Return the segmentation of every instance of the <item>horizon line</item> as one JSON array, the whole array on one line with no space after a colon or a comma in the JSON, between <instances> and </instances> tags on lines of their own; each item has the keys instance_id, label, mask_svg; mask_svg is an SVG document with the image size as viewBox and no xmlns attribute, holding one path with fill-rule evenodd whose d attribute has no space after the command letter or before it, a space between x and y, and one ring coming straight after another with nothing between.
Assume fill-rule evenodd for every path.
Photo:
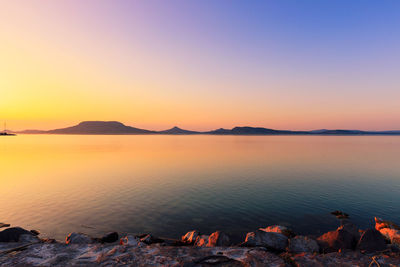
<instances>
[{"instance_id":1,"label":"horizon line","mask_svg":"<svg viewBox=\"0 0 400 267\"><path fill-rule=\"evenodd\" d=\"M177 128L182 130L194 132L199 133L205 133L220 130L232 130L236 128L251 128L255 129L256 128L273 130L278 131L302 132L323 131L323 130L328 131L349 131L372 132L400 132L400 130L395 129L389 130L361 130L357 129L335 128L313 128L309 130L295 130L283 129L271 128L263 126L254 126L246 125L242 126L238 125L234 126L231 128L225 128L221 127L217 128L214 128L210 130L201 130L203 131L195 130L190 130L182 128L176 125L166 129L158 130L151 130L143 128L137 128L136 126L132 126L116 120L109 120L105 121L101 120L87 120L85 121L81 121L71 126L67 126L60 128L55 128L46 130L38 129L31 129L15 130L7 129L5 130L13 132L36 131L42 131L44 132L56 130L63 129L76 126L86 122L100 122L107 123L114 122L119 123L127 127L131 127L143 130L154 132L161 132L171 130Z\"/></svg>"}]
</instances>

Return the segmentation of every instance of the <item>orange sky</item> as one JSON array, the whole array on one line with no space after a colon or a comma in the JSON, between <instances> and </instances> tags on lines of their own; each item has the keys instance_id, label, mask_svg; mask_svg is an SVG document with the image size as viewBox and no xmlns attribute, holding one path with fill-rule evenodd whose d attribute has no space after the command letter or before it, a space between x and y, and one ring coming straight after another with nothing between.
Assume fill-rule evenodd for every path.
<instances>
[{"instance_id":1,"label":"orange sky","mask_svg":"<svg viewBox=\"0 0 400 267\"><path fill-rule=\"evenodd\" d=\"M0 6L0 121L7 121L9 129L50 129L73 125L83 120L116 120L132 126L160 130L176 125L186 129L205 130L247 125L281 129L300 129L337 128L383 130L400 129L400 120L398 70L400 66L399 34L400 24L395 8L381 6L382 10L373 11L356 7L348 14L326 5L315 11L302 5L284 6L256 3L254 9L226 3L187 3L172 0L170 4L122 1L117 4L105 1L17 1L2 2Z\"/></svg>"}]
</instances>

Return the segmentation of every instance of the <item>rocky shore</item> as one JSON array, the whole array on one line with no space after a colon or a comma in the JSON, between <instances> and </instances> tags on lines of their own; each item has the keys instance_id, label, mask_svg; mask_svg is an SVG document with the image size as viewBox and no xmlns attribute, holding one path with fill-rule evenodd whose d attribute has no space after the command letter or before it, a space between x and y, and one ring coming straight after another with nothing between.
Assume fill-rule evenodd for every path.
<instances>
[{"instance_id":1,"label":"rocky shore","mask_svg":"<svg viewBox=\"0 0 400 267\"><path fill-rule=\"evenodd\" d=\"M186 266L318 266L400 266L400 227L390 222L375 217L375 228L361 230L349 220L347 214L340 212L334 215L340 219L340 227L318 237L298 235L286 227L278 225L261 228L247 234L243 242L236 244L231 243L229 234L219 231L206 235L194 230L184 234L180 240L161 238L148 234L120 236L117 232L109 233L101 237L91 237L83 233L69 233L64 242L40 238L40 232L33 230L29 231L21 228L0 223L0 228L5 228L0 233L0 266Z\"/></svg>"}]
</instances>

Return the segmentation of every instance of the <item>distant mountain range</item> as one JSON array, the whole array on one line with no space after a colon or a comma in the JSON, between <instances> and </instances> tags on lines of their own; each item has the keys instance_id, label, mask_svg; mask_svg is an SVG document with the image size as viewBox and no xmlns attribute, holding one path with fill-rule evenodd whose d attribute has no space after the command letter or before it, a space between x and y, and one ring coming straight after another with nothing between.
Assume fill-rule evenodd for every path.
<instances>
[{"instance_id":1,"label":"distant mountain range","mask_svg":"<svg viewBox=\"0 0 400 267\"><path fill-rule=\"evenodd\" d=\"M225 129L221 128L216 130L203 132L185 130L175 126L170 129L162 131L154 131L127 126L122 123L115 121L85 121L74 126L46 131L38 130L26 130L13 133L28 134L71 134L106 135L143 135L147 134L182 135L207 134L212 135L400 135L400 131L371 131L349 130L332 130L324 129L308 131L301 131L279 130L257 127L235 127L231 129Z\"/></svg>"}]
</instances>

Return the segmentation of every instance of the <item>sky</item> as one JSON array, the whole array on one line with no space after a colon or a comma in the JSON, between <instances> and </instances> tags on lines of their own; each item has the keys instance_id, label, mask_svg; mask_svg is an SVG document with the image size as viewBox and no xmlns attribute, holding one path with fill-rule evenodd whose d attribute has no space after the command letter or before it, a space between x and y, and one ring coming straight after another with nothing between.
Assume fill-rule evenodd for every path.
<instances>
[{"instance_id":1,"label":"sky","mask_svg":"<svg viewBox=\"0 0 400 267\"><path fill-rule=\"evenodd\" d=\"M135 127L160 130L176 126L196 130L207 130L240 126L257 126L279 129L307 130L324 128L335 129L388 130L400 129L400 2L395 0L292 1L286 0L267 1L203 0L134 1L68 0L0 0L0 121L7 121L7 127L14 130L33 129L50 129L70 126L86 120L116 120Z\"/></svg>"}]
</instances>

